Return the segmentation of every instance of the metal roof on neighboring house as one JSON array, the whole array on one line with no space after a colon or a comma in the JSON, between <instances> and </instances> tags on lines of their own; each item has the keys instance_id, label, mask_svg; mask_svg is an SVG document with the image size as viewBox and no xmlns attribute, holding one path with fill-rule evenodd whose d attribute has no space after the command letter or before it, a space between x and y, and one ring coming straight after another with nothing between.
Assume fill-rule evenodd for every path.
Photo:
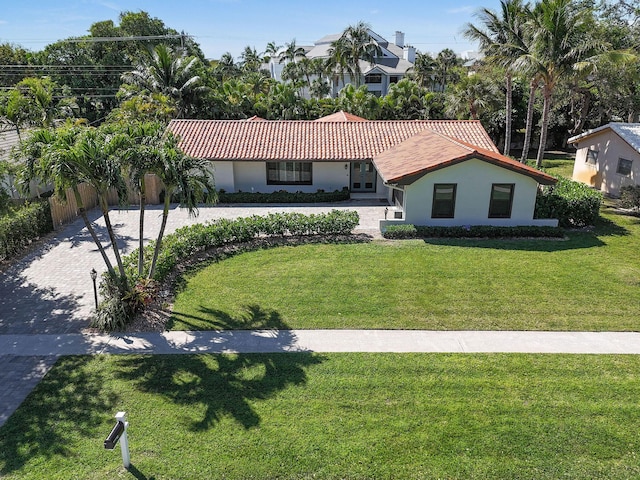
<instances>
[{"instance_id":1,"label":"metal roof on neighboring house","mask_svg":"<svg viewBox=\"0 0 640 480\"><path fill-rule=\"evenodd\" d=\"M582 141L592 136L599 134L608 130L612 130L634 149L636 151L640 154L640 123L623 123L613 122L569 138L568 143L574 144Z\"/></svg>"},{"instance_id":2,"label":"metal roof on neighboring house","mask_svg":"<svg viewBox=\"0 0 640 480\"><path fill-rule=\"evenodd\" d=\"M445 120L383 121L257 121L211 120L173 120L169 125L169 130L180 137L181 148L190 156L212 160L249 161L345 161L370 160L405 141L422 131L428 129L492 152L499 152L479 121Z\"/></svg>"},{"instance_id":3,"label":"metal roof on neighboring house","mask_svg":"<svg viewBox=\"0 0 640 480\"><path fill-rule=\"evenodd\" d=\"M18 133L16 129L6 130L0 131L0 160L6 160L10 159L10 152L13 147L18 144L20 139Z\"/></svg>"}]
</instances>

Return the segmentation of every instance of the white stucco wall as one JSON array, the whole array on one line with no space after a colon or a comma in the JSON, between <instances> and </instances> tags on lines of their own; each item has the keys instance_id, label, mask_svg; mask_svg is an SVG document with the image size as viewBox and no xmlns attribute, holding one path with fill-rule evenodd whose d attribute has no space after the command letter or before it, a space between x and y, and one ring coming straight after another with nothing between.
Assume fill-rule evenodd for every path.
<instances>
[{"instance_id":1,"label":"white stucco wall","mask_svg":"<svg viewBox=\"0 0 640 480\"><path fill-rule=\"evenodd\" d=\"M549 224L548 221L533 220L538 183L532 178L477 159L473 159L430 173L406 187L404 201L405 223L417 225L448 226L481 225L512 226ZM454 218L446 219L431 219L433 190L436 183L457 183ZM493 183L515 184L511 218L488 218L491 189Z\"/></svg>"},{"instance_id":2,"label":"white stucco wall","mask_svg":"<svg viewBox=\"0 0 640 480\"><path fill-rule=\"evenodd\" d=\"M232 162L218 161L213 161L210 168L213 174L215 185L217 190L224 190L228 192L234 192L234 174Z\"/></svg>"},{"instance_id":3,"label":"white stucco wall","mask_svg":"<svg viewBox=\"0 0 640 480\"><path fill-rule=\"evenodd\" d=\"M269 193L276 191L283 190L294 192L299 191L313 193L320 189L327 191L341 190L349 185L349 166L347 162L313 162L312 171L312 185L267 185L266 176L266 162L214 162L217 163L232 163L234 186L226 190L230 192L235 191Z\"/></svg>"},{"instance_id":4,"label":"white stucco wall","mask_svg":"<svg viewBox=\"0 0 640 480\"><path fill-rule=\"evenodd\" d=\"M640 184L640 154L614 132L610 130L606 130L575 144L577 149L572 179L584 183L613 196L619 196L621 186ZM620 158L633 160L631 176L625 176L617 173L618 162ZM596 166L586 162L587 152L590 148L599 152Z\"/></svg>"}]
</instances>

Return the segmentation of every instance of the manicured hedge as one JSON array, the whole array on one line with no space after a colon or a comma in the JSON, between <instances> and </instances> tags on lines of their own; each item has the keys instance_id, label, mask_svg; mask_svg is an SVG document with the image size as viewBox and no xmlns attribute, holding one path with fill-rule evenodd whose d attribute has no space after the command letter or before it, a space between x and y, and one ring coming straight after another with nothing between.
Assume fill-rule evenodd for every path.
<instances>
[{"instance_id":1,"label":"manicured hedge","mask_svg":"<svg viewBox=\"0 0 640 480\"><path fill-rule=\"evenodd\" d=\"M409 224L402 225L392 225L387 227L383 234L383 238L394 239L429 238L530 238L545 238L549 237L558 238L564 238L564 232L561 228L551 227L524 226L510 227L484 226L465 226L445 227L423 226L416 226Z\"/></svg>"},{"instance_id":2,"label":"manicured hedge","mask_svg":"<svg viewBox=\"0 0 640 480\"><path fill-rule=\"evenodd\" d=\"M560 177L555 185L543 187L537 196L535 212L535 218L556 218L559 222L559 226L568 228L575 227L582 227L594 224L598 217L603 197L602 193L585 184Z\"/></svg>"},{"instance_id":3,"label":"manicured hedge","mask_svg":"<svg viewBox=\"0 0 640 480\"><path fill-rule=\"evenodd\" d=\"M20 208L5 215L0 220L0 259L3 260L12 256L19 252L33 241L44 235L53 231L53 224L51 216L50 207L48 201L41 201L26 204Z\"/></svg>"},{"instance_id":4,"label":"manicured hedge","mask_svg":"<svg viewBox=\"0 0 640 480\"><path fill-rule=\"evenodd\" d=\"M264 193L240 192L228 193L223 190L218 191L218 202L221 203L321 203L343 201L347 200L351 197L349 191L346 187L340 191L327 192L320 190L314 193L295 192L279 191L271 193Z\"/></svg>"},{"instance_id":5,"label":"manicured hedge","mask_svg":"<svg viewBox=\"0 0 640 480\"><path fill-rule=\"evenodd\" d=\"M155 280L162 281L175 267L180 260L188 258L200 252L229 244L243 243L257 238L289 236L332 235L349 235L359 222L359 214L354 211L333 210L325 214L275 213L264 216L252 216L233 220L221 219L204 224L198 224L181 228L164 238L156 267ZM124 259L128 271L132 279L136 278L137 260L137 250ZM150 261L154 247L153 242L145 248L145 258Z\"/></svg>"}]
</instances>

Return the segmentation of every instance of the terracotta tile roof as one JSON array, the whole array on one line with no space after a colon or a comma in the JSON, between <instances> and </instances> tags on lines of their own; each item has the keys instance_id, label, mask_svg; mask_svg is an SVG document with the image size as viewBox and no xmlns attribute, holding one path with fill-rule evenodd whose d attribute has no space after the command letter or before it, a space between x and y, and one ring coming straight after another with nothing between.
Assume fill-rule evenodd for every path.
<instances>
[{"instance_id":1,"label":"terracotta tile roof","mask_svg":"<svg viewBox=\"0 0 640 480\"><path fill-rule=\"evenodd\" d=\"M369 120L343 111L340 111L333 114L325 116L315 120L315 122L365 122Z\"/></svg>"},{"instance_id":2,"label":"terracotta tile roof","mask_svg":"<svg viewBox=\"0 0 640 480\"><path fill-rule=\"evenodd\" d=\"M429 172L474 158L482 160L534 178L541 184L551 184L556 183L556 179L538 170L502 155L494 150L490 150L473 145L467 142L456 140L431 130L424 130L402 143L376 156L373 161L378 172L386 183L403 184L410 184Z\"/></svg>"},{"instance_id":3,"label":"terracotta tile roof","mask_svg":"<svg viewBox=\"0 0 640 480\"><path fill-rule=\"evenodd\" d=\"M191 156L212 160L271 161L283 160L300 161L344 161L369 160L427 129L440 133L496 153L496 148L479 121L436 120L414 121L375 121L327 122L305 121L248 121L226 120L172 120L168 129L181 138L181 146L185 153Z\"/></svg>"}]
</instances>

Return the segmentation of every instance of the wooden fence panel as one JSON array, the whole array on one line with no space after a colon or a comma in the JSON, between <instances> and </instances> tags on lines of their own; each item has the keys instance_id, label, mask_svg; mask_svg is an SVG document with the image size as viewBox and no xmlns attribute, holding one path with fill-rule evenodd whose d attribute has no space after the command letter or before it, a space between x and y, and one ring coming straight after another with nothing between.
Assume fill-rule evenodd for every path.
<instances>
[{"instance_id":1,"label":"wooden fence panel","mask_svg":"<svg viewBox=\"0 0 640 480\"><path fill-rule=\"evenodd\" d=\"M73 221L78 217L78 206L74 195L72 189L66 190L66 203L54 197L50 197L49 200L54 228L59 229L64 225ZM98 204L97 199L97 195L94 188L86 184L80 184L78 188L82 201L86 210L92 209Z\"/></svg>"},{"instance_id":2,"label":"wooden fence panel","mask_svg":"<svg viewBox=\"0 0 640 480\"><path fill-rule=\"evenodd\" d=\"M54 197L50 197L49 200L54 228L58 229L76 219L78 215L78 207L72 190L68 189L66 193L67 202L63 202ZM147 175L146 179L147 193L147 204L160 204L160 194L164 187L159 178L155 175ZM96 192L94 188L86 184L79 184L79 191L86 210L89 210L98 205L98 201ZM139 202L139 195L130 188L129 193L128 203L136 206ZM119 205L117 194L115 190L111 190L107 197L109 205Z\"/></svg>"}]
</instances>

